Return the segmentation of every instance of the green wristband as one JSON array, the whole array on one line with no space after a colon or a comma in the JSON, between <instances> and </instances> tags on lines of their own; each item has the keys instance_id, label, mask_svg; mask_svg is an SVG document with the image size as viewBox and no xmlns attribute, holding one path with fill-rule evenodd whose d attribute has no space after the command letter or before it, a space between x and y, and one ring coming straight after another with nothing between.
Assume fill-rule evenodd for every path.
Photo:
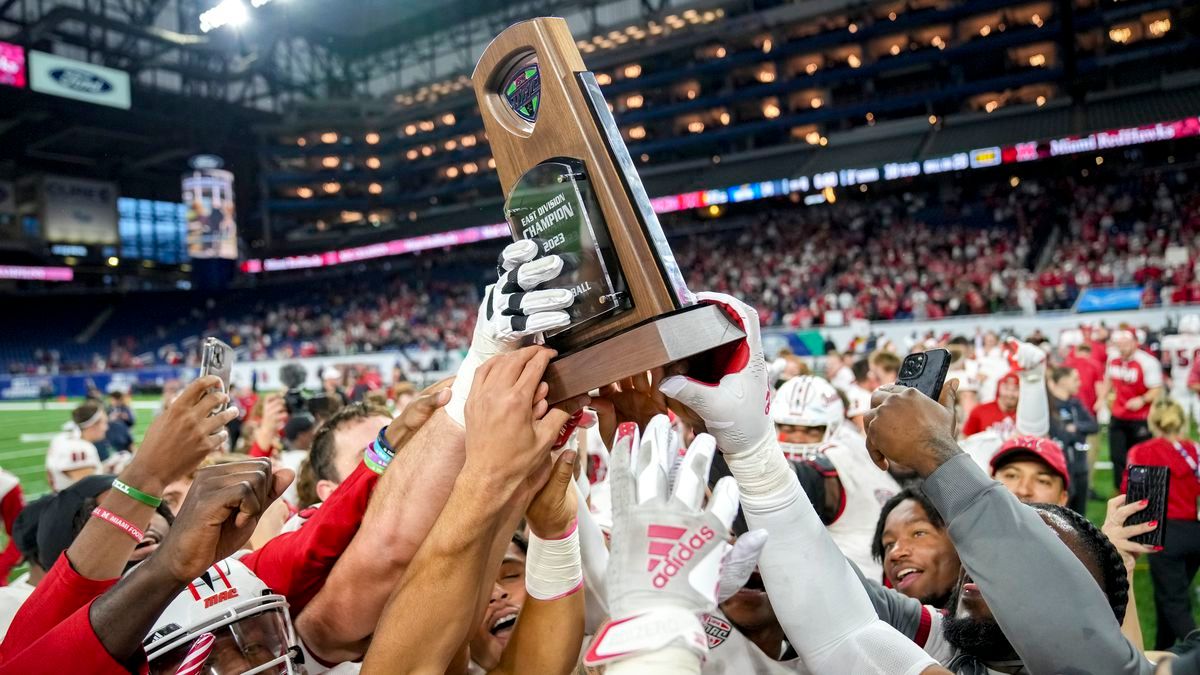
<instances>
[{"instance_id":1,"label":"green wristband","mask_svg":"<svg viewBox=\"0 0 1200 675\"><path fill-rule=\"evenodd\" d=\"M162 499L141 491L124 483L118 479L114 479L111 487L134 500L156 509L162 503Z\"/></svg>"}]
</instances>

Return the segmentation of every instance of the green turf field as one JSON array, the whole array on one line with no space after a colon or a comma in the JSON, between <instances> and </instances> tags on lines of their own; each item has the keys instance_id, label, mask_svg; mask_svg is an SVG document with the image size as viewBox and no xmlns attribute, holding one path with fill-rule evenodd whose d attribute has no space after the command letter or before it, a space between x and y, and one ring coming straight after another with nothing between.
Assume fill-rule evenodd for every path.
<instances>
[{"instance_id":1,"label":"green turf field","mask_svg":"<svg viewBox=\"0 0 1200 675\"><path fill-rule=\"evenodd\" d=\"M50 403L44 411L38 403L0 403L0 467L19 476L27 501L48 491L43 457L50 438L69 417L70 411L78 402ZM1139 561L1135 577L1135 588L1140 620L1147 645L1152 646L1156 623L1151 582L1147 563L1144 558ZM135 428L135 436L139 441L157 405L157 398L135 398L134 407L139 420ZM1096 472L1094 488L1105 499L1112 495L1111 470L1101 469ZM1105 512L1105 502L1091 501L1088 510L1088 517L1098 525L1103 523ZM1102 461L1107 461L1107 437L1102 437L1100 455ZM1200 603L1194 602L1198 622L1200 622Z\"/></svg>"}]
</instances>

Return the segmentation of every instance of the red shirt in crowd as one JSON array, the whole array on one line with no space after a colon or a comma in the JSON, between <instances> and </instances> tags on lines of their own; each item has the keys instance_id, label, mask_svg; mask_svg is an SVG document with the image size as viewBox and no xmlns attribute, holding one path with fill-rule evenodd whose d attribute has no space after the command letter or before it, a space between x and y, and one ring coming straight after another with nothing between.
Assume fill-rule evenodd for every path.
<instances>
[{"instance_id":1,"label":"red shirt in crowd","mask_svg":"<svg viewBox=\"0 0 1200 675\"><path fill-rule=\"evenodd\" d=\"M1197 385L1200 385L1200 359L1195 359L1189 371L1187 379L1187 384L1190 390Z\"/></svg>"},{"instance_id":2,"label":"red shirt in crowd","mask_svg":"<svg viewBox=\"0 0 1200 675\"><path fill-rule=\"evenodd\" d=\"M0 586L6 586L10 570L20 561L21 556L13 536L13 526L18 515L24 507L23 494L16 476L8 472L0 471L0 491L3 495L0 499L0 517L3 521L5 531L8 536L8 542L6 547L0 555Z\"/></svg>"},{"instance_id":3,"label":"red shirt in crowd","mask_svg":"<svg viewBox=\"0 0 1200 675\"><path fill-rule=\"evenodd\" d=\"M1106 371L1107 378L1111 381L1115 396L1112 411L1113 418L1124 420L1147 420L1151 407L1151 401L1145 401L1143 406L1135 411L1129 410L1124 406L1131 399L1143 396L1150 389L1162 386L1162 370L1160 362L1148 353L1139 349L1128 360L1117 356L1109 361Z\"/></svg>"},{"instance_id":4,"label":"red shirt in crowd","mask_svg":"<svg viewBox=\"0 0 1200 675\"><path fill-rule=\"evenodd\" d=\"M1094 414L1097 400L1096 385L1103 377L1103 367L1090 357L1082 357L1074 354L1064 360L1064 365L1075 370L1079 375L1081 386L1077 396L1089 412Z\"/></svg>"},{"instance_id":5,"label":"red shirt in crowd","mask_svg":"<svg viewBox=\"0 0 1200 675\"><path fill-rule=\"evenodd\" d=\"M1200 482L1192 469L1176 449L1175 444L1163 438L1155 438L1133 446L1130 450L1127 459L1127 465L1167 466L1170 471L1167 510L1167 519L1197 521L1197 501L1200 497ZM1177 445L1200 467L1200 449L1192 440L1182 440ZM1122 491L1126 491L1128 479L1128 470L1122 481Z\"/></svg>"},{"instance_id":6,"label":"red shirt in crowd","mask_svg":"<svg viewBox=\"0 0 1200 675\"><path fill-rule=\"evenodd\" d=\"M1016 409L1006 412L1001 409L997 400L974 407L963 425L963 437L969 436L989 429L993 426L1006 420L1015 421Z\"/></svg>"}]
</instances>

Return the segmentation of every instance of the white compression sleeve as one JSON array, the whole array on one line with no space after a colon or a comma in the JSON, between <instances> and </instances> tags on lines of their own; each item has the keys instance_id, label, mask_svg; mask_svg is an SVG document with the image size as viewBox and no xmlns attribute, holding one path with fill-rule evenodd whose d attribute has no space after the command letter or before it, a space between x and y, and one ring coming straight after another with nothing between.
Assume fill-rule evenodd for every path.
<instances>
[{"instance_id":1,"label":"white compression sleeve","mask_svg":"<svg viewBox=\"0 0 1200 675\"><path fill-rule=\"evenodd\" d=\"M1048 396L1045 383L1045 364L1040 364L1019 373L1019 397L1016 414L1016 426L1018 434L1045 437L1049 432L1049 411Z\"/></svg>"},{"instance_id":2,"label":"white compression sleeve","mask_svg":"<svg viewBox=\"0 0 1200 675\"><path fill-rule=\"evenodd\" d=\"M747 522L751 528L765 528L770 535L758 563L775 613L789 639L811 671L865 674L918 673L936 662L919 647L879 619L854 570L828 534L818 515L804 496L798 480L777 446L766 449L754 462L739 461L745 458L727 458L731 471L739 483Z\"/></svg>"},{"instance_id":3,"label":"white compression sleeve","mask_svg":"<svg viewBox=\"0 0 1200 675\"><path fill-rule=\"evenodd\" d=\"M605 667L605 675L697 675L701 674L702 660L700 655L691 650L681 647L668 647L658 651L641 654L611 663Z\"/></svg>"}]
</instances>

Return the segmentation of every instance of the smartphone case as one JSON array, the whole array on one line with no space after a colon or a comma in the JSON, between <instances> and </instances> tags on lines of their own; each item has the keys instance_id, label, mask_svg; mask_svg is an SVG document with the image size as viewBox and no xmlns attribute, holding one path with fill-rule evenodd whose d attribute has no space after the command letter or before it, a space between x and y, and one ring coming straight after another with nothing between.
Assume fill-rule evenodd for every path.
<instances>
[{"instance_id":1,"label":"smartphone case","mask_svg":"<svg viewBox=\"0 0 1200 675\"><path fill-rule=\"evenodd\" d=\"M934 400L938 400L949 368L951 357L949 351L945 349L936 349L926 352L919 352L906 356L899 371L901 376L897 379L897 384L915 388ZM905 372L911 372L914 367L919 368L915 375L905 377Z\"/></svg>"},{"instance_id":2,"label":"smartphone case","mask_svg":"<svg viewBox=\"0 0 1200 675\"><path fill-rule=\"evenodd\" d=\"M1152 546L1163 546L1165 541L1165 527L1167 502L1169 487L1169 468L1162 466L1132 465L1128 467L1129 475L1126 504L1130 504L1144 499L1149 501L1148 507L1132 515L1126 521L1126 526L1158 520L1159 526L1151 532L1131 537L1131 541Z\"/></svg>"}]
</instances>

